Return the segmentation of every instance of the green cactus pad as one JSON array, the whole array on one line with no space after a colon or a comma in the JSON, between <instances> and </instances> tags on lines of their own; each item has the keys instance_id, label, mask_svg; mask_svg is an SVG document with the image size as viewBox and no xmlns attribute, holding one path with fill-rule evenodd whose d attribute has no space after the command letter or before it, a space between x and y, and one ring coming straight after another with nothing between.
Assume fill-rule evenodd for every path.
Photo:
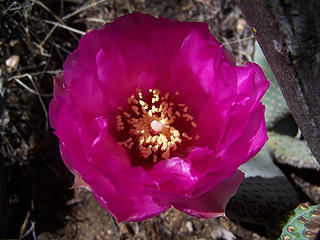
<instances>
[{"instance_id":1,"label":"green cactus pad","mask_svg":"<svg viewBox=\"0 0 320 240\"><path fill-rule=\"evenodd\" d=\"M231 198L226 208L226 215L232 219L266 226L267 228L282 218L283 213L294 208L301 201L300 197L286 177L280 177L265 178L257 177L251 177L247 178L242 182L236 195Z\"/></svg>"},{"instance_id":2,"label":"green cactus pad","mask_svg":"<svg viewBox=\"0 0 320 240\"><path fill-rule=\"evenodd\" d=\"M239 169L245 173L245 178L252 177L257 177L270 178L274 177L285 176L284 175L280 169L274 164L268 147L264 146L257 155L244 164L239 167Z\"/></svg>"},{"instance_id":3,"label":"green cactus pad","mask_svg":"<svg viewBox=\"0 0 320 240\"><path fill-rule=\"evenodd\" d=\"M258 64L262 69L264 71L265 75L269 81L272 81L271 85L262 100L262 102L266 107L265 114L266 124L268 129L271 129L277 122L290 113L288 107L282 94L280 88L276 79L258 43L256 41L255 46L254 62Z\"/></svg>"},{"instance_id":4,"label":"green cactus pad","mask_svg":"<svg viewBox=\"0 0 320 240\"><path fill-rule=\"evenodd\" d=\"M320 165L313 156L305 141L300 140L289 136L279 134L272 132L268 132L269 139L266 144L271 148L277 161L282 164L287 164L299 168L313 169L320 170Z\"/></svg>"},{"instance_id":5,"label":"green cactus pad","mask_svg":"<svg viewBox=\"0 0 320 240\"><path fill-rule=\"evenodd\" d=\"M312 239L316 239L320 229L320 204L318 205L311 206L307 203L303 203L298 206L291 214L289 218L284 225L282 229L282 233L279 239L282 240L293 240L297 239L302 240Z\"/></svg>"}]
</instances>

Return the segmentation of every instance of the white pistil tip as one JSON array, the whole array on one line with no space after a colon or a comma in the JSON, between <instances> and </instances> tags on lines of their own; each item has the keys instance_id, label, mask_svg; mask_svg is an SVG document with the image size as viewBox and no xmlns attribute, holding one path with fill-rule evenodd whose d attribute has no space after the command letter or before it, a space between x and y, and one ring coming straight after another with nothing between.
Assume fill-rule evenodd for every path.
<instances>
[{"instance_id":1,"label":"white pistil tip","mask_svg":"<svg viewBox=\"0 0 320 240\"><path fill-rule=\"evenodd\" d=\"M164 126L165 125L160 122L155 120L153 120L150 125L151 125L151 128L156 132L160 132Z\"/></svg>"}]
</instances>

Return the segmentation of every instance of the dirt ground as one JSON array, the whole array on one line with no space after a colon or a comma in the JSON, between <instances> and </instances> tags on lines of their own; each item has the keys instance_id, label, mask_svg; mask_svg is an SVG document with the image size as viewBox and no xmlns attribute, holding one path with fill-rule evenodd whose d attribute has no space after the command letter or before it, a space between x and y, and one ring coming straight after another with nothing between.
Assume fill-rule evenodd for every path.
<instances>
[{"instance_id":1,"label":"dirt ground","mask_svg":"<svg viewBox=\"0 0 320 240\"><path fill-rule=\"evenodd\" d=\"M11 239L139 239L267 239L265 229L257 225L238 223L223 218L213 219L198 219L171 209L154 218L138 223L126 223L117 224L109 214L102 209L89 192L82 189L71 189L73 178L61 160L58 148L58 141L48 125L48 107L53 91L52 76L61 72L62 64L67 56L77 47L77 43L82 34L113 20L124 14L136 11L171 18L176 18L182 21L197 21L208 22L211 31L217 39L235 54L238 62L252 60L254 41L252 34L235 2L231 0L112 0L64 0L45 0L6 1L0 0L1 17L0 42L0 115L1 152L0 173L0 238Z\"/></svg>"}]
</instances>

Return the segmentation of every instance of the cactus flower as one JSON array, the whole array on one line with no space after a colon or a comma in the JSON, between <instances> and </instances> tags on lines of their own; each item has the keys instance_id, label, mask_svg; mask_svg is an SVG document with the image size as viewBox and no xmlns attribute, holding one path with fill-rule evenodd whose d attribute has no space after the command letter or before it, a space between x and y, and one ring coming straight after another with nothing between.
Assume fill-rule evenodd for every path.
<instances>
[{"instance_id":1,"label":"cactus flower","mask_svg":"<svg viewBox=\"0 0 320 240\"><path fill-rule=\"evenodd\" d=\"M225 207L231 196L235 194L243 178L243 173L236 169L259 151L267 139L264 115L264 107L260 101L269 85L262 71L256 64L250 63L237 67L231 57L209 32L207 23L193 23L154 17L139 13L134 13L122 17L98 30L91 31L81 38L78 48L68 56L63 65L63 74L54 78L54 96L50 104L50 123L60 141L60 148L63 161L75 177L75 186L82 186L90 190L99 203L119 221L140 221L157 215L168 208L173 207L190 215L200 217L224 216Z\"/></svg>"}]
</instances>

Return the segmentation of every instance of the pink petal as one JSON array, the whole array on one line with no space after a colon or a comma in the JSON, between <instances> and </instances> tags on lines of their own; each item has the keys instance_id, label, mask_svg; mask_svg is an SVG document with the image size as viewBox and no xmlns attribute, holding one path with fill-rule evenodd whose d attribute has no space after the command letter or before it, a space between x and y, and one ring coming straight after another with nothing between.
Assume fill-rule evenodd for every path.
<instances>
[{"instance_id":1,"label":"pink petal","mask_svg":"<svg viewBox=\"0 0 320 240\"><path fill-rule=\"evenodd\" d=\"M202 106L199 110L200 112L196 116L197 128L197 132L200 136L199 145L203 147L206 146L214 150L219 144L224 135L228 121L228 115L229 111L228 106L231 105L227 102L215 102L215 99L209 98Z\"/></svg>"},{"instance_id":2,"label":"pink petal","mask_svg":"<svg viewBox=\"0 0 320 240\"><path fill-rule=\"evenodd\" d=\"M174 157L169 159L163 160L157 163L149 173L159 184L159 191L160 191L157 195L158 198L163 198L168 200L166 201L171 201L168 199L174 199L179 198L177 199L185 198L188 194L190 195L193 189L194 184L198 181L197 177L192 173L191 165L186 161L178 157Z\"/></svg>"},{"instance_id":3,"label":"pink petal","mask_svg":"<svg viewBox=\"0 0 320 240\"><path fill-rule=\"evenodd\" d=\"M87 180L95 177L97 170L90 165L86 157L86 152L87 138L83 140L82 129L76 122L73 117L70 113L66 104L68 103L66 100L65 105L60 104L59 108L56 114L56 127L55 134L59 137L60 141L60 147L63 160L68 168L73 172L73 168L82 176L84 181L88 182Z\"/></svg>"},{"instance_id":4,"label":"pink petal","mask_svg":"<svg viewBox=\"0 0 320 240\"><path fill-rule=\"evenodd\" d=\"M188 162L192 165L192 172L197 178L197 182L193 186L192 197L197 197L207 192L214 186L225 179L233 175L236 169L232 167L227 163L224 158L217 157L213 150L208 149L210 148L205 148L195 147L189 154L186 160Z\"/></svg>"},{"instance_id":5,"label":"pink petal","mask_svg":"<svg viewBox=\"0 0 320 240\"><path fill-rule=\"evenodd\" d=\"M254 112L251 116L245 128L242 133L241 137L234 142L226 149L226 153L225 158L230 160L229 164L235 165L239 164L240 165L247 161L247 160L251 158L258 153L268 138L266 128L264 117L264 112L265 108L261 103Z\"/></svg>"},{"instance_id":6,"label":"pink petal","mask_svg":"<svg viewBox=\"0 0 320 240\"><path fill-rule=\"evenodd\" d=\"M148 181L146 182L145 186L140 186L134 183L133 179L137 179L139 184L144 180L151 180L146 178L139 180L139 171L135 171L134 168L126 168L132 172L129 172L120 164L124 159L116 160L117 153L112 155L113 149L109 149L110 153L104 157L105 163L97 162L100 158L96 155L93 162L88 161L86 157L87 153L83 151L87 148L80 142L81 128L78 128L66 107L60 107L57 122L57 129L56 133L59 137L61 141L61 154L66 165L75 176L75 186L82 186L92 191L96 198L106 210L111 212L115 216L118 221L139 221L157 215L170 206L161 202L157 203L150 195L148 191L146 196L141 192L138 194L129 193L133 191L136 193L140 189L145 192L147 189ZM102 130L106 126L101 119L97 119L97 123ZM116 188L108 177L118 184ZM99 140L93 142L94 149L97 145ZM103 164L98 167L97 164ZM131 177L128 173L132 173Z\"/></svg>"},{"instance_id":7,"label":"pink petal","mask_svg":"<svg viewBox=\"0 0 320 240\"><path fill-rule=\"evenodd\" d=\"M101 175L97 175L95 179L89 183L91 187L93 193L95 197L104 208L108 211L115 217L118 222L127 221L141 221L148 218L155 216L159 214L171 206L155 201L151 195L145 195L139 194L135 196L130 197L118 193L118 189L106 178Z\"/></svg>"},{"instance_id":8,"label":"pink petal","mask_svg":"<svg viewBox=\"0 0 320 240\"><path fill-rule=\"evenodd\" d=\"M62 157L68 167L75 175L75 183L74 187L84 187L91 191L100 204L116 218L118 222L127 221L140 221L155 216L170 207L170 205L155 201L149 194L145 195L140 194L137 196L130 197L125 194L120 194L117 187L114 187L111 181L104 177L98 169L93 168L88 164L84 164L84 163L80 153L78 160L80 160L86 169L86 171L81 174L72 167L78 168L77 163L75 163L75 159L70 158L70 156L74 156L75 153L70 151L67 153L63 146L61 146Z\"/></svg>"},{"instance_id":9,"label":"pink petal","mask_svg":"<svg viewBox=\"0 0 320 240\"><path fill-rule=\"evenodd\" d=\"M55 96L50 103L49 110L49 116L50 124L52 128L56 128L56 121L57 115L59 111L59 106L61 102L64 99L68 96L68 92L66 91L65 82L62 74L57 76L53 76L54 84L54 96Z\"/></svg>"},{"instance_id":10,"label":"pink petal","mask_svg":"<svg viewBox=\"0 0 320 240\"><path fill-rule=\"evenodd\" d=\"M118 145L108 132L108 127L107 120L101 117L97 117L92 123L90 127L91 133L95 133L96 137L92 139L92 143L87 153L87 157L90 164L100 171L104 177L110 180L119 194L126 196L135 196L139 194L143 194L153 192L158 189L158 184L149 174L146 170L139 166L135 167L132 165L128 155L124 148Z\"/></svg>"},{"instance_id":11,"label":"pink petal","mask_svg":"<svg viewBox=\"0 0 320 240\"><path fill-rule=\"evenodd\" d=\"M254 103L260 102L261 99L264 94L268 88L270 84L270 83L266 78L261 68L256 64L248 62L243 66L239 67L236 69L238 81L238 93L240 94L244 94L248 96L250 96L250 100ZM254 109L255 105L251 104Z\"/></svg>"},{"instance_id":12,"label":"pink petal","mask_svg":"<svg viewBox=\"0 0 320 240\"><path fill-rule=\"evenodd\" d=\"M179 92L181 97L183 97L183 103L187 104L190 108L190 113L195 116L197 116L199 111L205 103L212 93L216 91L216 83L214 80L214 61L220 61L220 48L216 41L212 41L196 31L190 31L183 41L179 50L173 58L172 58L170 66L170 78L168 79L167 86L164 86L165 89L173 89Z\"/></svg>"},{"instance_id":13,"label":"pink petal","mask_svg":"<svg viewBox=\"0 0 320 240\"><path fill-rule=\"evenodd\" d=\"M107 101L97 81L97 73L95 59L92 55L95 55L98 48L98 43L94 44L90 44L97 38L97 31L93 31L82 38L79 44L79 49L70 54L63 65L63 75L66 83L66 87L76 108L78 108L83 117L86 121L90 121L98 115L105 115L107 110L106 105L107 105ZM91 51L87 50L91 48Z\"/></svg>"},{"instance_id":14,"label":"pink petal","mask_svg":"<svg viewBox=\"0 0 320 240\"><path fill-rule=\"evenodd\" d=\"M240 171L237 171L234 175L226 179L218 184L208 192L197 198L192 199L182 202L177 202L173 203L173 207L190 215L197 217L201 217L208 218L212 217L225 216L225 208L230 198L236 193L238 188L240 184L244 178L244 174Z\"/></svg>"}]
</instances>

